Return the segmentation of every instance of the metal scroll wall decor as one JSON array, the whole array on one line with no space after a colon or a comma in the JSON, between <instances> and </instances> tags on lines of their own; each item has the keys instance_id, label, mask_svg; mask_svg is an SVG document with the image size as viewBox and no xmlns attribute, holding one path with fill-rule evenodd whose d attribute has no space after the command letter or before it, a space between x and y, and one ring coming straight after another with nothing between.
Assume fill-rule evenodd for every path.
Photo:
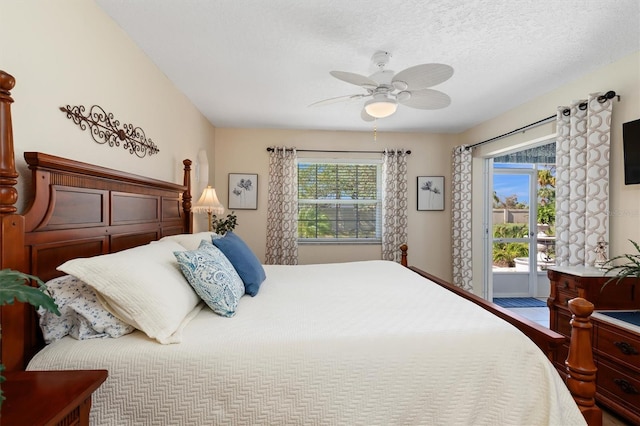
<instances>
[{"instance_id":1,"label":"metal scroll wall decor","mask_svg":"<svg viewBox=\"0 0 640 426\"><path fill-rule=\"evenodd\" d=\"M158 153L159 149L150 138L147 138L143 130L139 127L135 127L131 124L123 124L121 129L119 120L115 120L112 113L106 113L103 108L97 105L92 106L85 116L85 107L81 105L72 107L68 105L65 107L60 107L60 110L66 113L68 118L70 119L83 130L89 129L91 136L96 143L103 144L107 144L112 147L118 146L122 143L123 148L128 150L130 154L134 154L141 158L148 154L151 155Z\"/></svg>"}]
</instances>

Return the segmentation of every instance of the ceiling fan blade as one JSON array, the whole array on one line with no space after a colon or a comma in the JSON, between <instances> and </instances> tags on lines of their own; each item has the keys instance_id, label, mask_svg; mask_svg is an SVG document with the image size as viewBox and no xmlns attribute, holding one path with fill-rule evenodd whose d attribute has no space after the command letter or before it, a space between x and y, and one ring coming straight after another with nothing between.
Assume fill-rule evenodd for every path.
<instances>
[{"instance_id":1,"label":"ceiling fan blade","mask_svg":"<svg viewBox=\"0 0 640 426\"><path fill-rule=\"evenodd\" d=\"M400 104L415 108L431 110L444 108L450 105L451 101L450 97L444 93L436 90L428 89L422 89L420 90L416 90L405 92L399 92L397 99ZM405 98L407 92L411 95L407 98Z\"/></svg>"},{"instance_id":2,"label":"ceiling fan blade","mask_svg":"<svg viewBox=\"0 0 640 426\"><path fill-rule=\"evenodd\" d=\"M370 122L375 120L375 117L372 116L368 114L364 108L363 108L361 112L361 118L365 121Z\"/></svg>"},{"instance_id":3,"label":"ceiling fan blade","mask_svg":"<svg viewBox=\"0 0 640 426\"><path fill-rule=\"evenodd\" d=\"M378 87L378 84L373 80L368 77L358 74L349 72L337 71L330 71L330 74L334 77L338 79L354 85L360 86L366 89L374 89Z\"/></svg>"},{"instance_id":4,"label":"ceiling fan blade","mask_svg":"<svg viewBox=\"0 0 640 426\"><path fill-rule=\"evenodd\" d=\"M345 101L362 98L363 97L367 96L369 95L361 94L355 94L351 95L348 95L331 98L315 102L307 106L311 107L327 105L339 102Z\"/></svg>"},{"instance_id":5,"label":"ceiling fan blade","mask_svg":"<svg viewBox=\"0 0 640 426\"><path fill-rule=\"evenodd\" d=\"M431 63L418 65L405 69L394 76L392 80L392 85L399 90L413 90L427 88L441 83L449 79L453 74L453 69L451 66L444 64Z\"/></svg>"}]
</instances>

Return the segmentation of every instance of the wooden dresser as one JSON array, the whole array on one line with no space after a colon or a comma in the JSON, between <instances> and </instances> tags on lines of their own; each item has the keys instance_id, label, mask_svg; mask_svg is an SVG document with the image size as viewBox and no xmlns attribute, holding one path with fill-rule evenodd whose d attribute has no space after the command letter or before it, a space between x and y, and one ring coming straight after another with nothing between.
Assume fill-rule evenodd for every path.
<instances>
[{"instance_id":1,"label":"wooden dresser","mask_svg":"<svg viewBox=\"0 0 640 426\"><path fill-rule=\"evenodd\" d=\"M640 424L640 327L610 318L596 312L592 317L593 328L592 343L595 363L598 369L596 382L597 386L596 401L636 424ZM582 297L593 303L596 311L619 310L640 310L640 284L634 279L627 279L621 283L611 282L603 288L608 279L600 269L580 267L552 267L547 270L551 288L548 303L550 311L550 328L568 337L571 329L570 324L571 315L567 306L569 300L576 297ZM568 343L555 352L554 362L561 374L565 374L565 361L568 351Z\"/></svg>"}]
</instances>

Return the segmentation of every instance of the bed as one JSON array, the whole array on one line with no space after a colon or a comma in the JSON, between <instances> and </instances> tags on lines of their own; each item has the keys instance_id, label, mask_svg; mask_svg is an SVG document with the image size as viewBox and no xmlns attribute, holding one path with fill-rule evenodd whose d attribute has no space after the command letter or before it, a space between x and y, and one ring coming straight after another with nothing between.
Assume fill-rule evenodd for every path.
<instances>
[{"instance_id":1,"label":"bed","mask_svg":"<svg viewBox=\"0 0 640 426\"><path fill-rule=\"evenodd\" d=\"M323 265L264 265L265 278L256 297L240 296L232 319L219 315L198 300L185 300L182 321L172 320L172 333L156 330L146 316L133 318L140 329L120 337L79 340L66 336L44 347L34 310L22 304L2 307L2 361L8 370L73 369L107 369L110 377L94 395L91 414L94 424L585 424L598 424L593 400L595 371L590 356L588 301L572 301L577 315L565 382L547 359L564 338L457 289L423 271L386 261L370 261ZM34 196L25 214L16 214L15 169L10 110L13 77L0 71L0 260L2 265L34 274L45 280L66 279L59 267L88 259L149 259L135 263L140 277L172 258L168 253L193 253L202 240L212 240L213 235L192 234L189 160L185 160L184 185L163 182L41 153L24 153L33 176ZM105 276L118 267L106 262ZM103 292L108 303L118 296ZM91 280L97 269L90 269L85 278Z\"/></svg>"}]
</instances>

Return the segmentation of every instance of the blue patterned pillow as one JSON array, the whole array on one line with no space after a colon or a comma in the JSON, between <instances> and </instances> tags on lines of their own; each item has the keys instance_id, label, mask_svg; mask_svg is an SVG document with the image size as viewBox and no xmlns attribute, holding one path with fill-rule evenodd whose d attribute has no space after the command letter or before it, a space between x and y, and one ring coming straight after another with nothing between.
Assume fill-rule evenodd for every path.
<instances>
[{"instance_id":1,"label":"blue patterned pillow","mask_svg":"<svg viewBox=\"0 0 640 426\"><path fill-rule=\"evenodd\" d=\"M266 279L266 274L262 265L259 260L242 239L232 232L227 232L223 238L217 238L212 241L215 246L219 248L230 261L241 278L244 284L246 293L252 296L256 295L262 282Z\"/></svg>"},{"instance_id":2,"label":"blue patterned pillow","mask_svg":"<svg viewBox=\"0 0 640 426\"><path fill-rule=\"evenodd\" d=\"M230 317L234 315L240 299L245 293L243 282L231 263L220 250L208 242L203 240L197 250L191 251L174 252L184 276L200 297L215 313L225 317Z\"/></svg>"}]
</instances>

